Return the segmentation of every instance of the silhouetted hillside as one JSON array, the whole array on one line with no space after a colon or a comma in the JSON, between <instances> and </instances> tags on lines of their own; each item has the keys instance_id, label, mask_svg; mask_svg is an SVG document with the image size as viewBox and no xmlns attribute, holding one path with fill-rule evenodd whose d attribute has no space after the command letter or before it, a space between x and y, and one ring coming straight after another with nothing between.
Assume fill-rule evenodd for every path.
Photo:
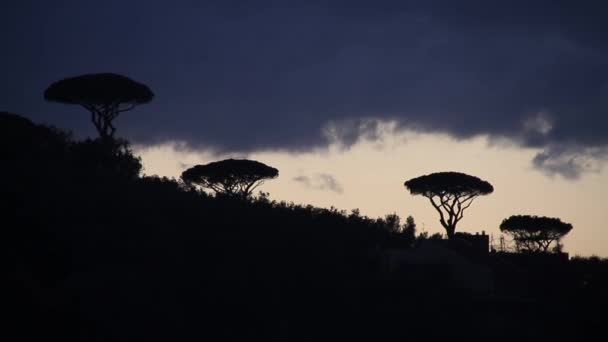
<instances>
[{"instance_id":1,"label":"silhouetted hillside","mask_svg":"<svg viewBox=\"0 0 608 342\"><path fill-rule=\"evenodd\" d=\"M223 196L210 196L171 179L139 176L142 167L125 142L111 139L73 141L70 135L11 114L0 114L2 170L1 177L5 258L9 265L5 309L10 317L9 332L25 341L57 338L64 341L106 341L275 340L279 341L348 340L466 339L471 340L558 340L589 335L600 323L594 310L606 302L606 262L578 260L564 265L552 279L566 276L569 284L549 297L517 297L507 290L505 295L481 295L450 289L439 264L395 275L385 272L385 254L389 248L411 249L414 237L396 233L391 219L372 219L359 214L273 201L263 194L248 200ZM503 260L487 261L491 268L500 263L503 277L532 272L525 264ZM428 276L434 286L418 286L418 277ZM537 276L542 276L543 268L533 268Z\"/></svg>"}]
</instances>

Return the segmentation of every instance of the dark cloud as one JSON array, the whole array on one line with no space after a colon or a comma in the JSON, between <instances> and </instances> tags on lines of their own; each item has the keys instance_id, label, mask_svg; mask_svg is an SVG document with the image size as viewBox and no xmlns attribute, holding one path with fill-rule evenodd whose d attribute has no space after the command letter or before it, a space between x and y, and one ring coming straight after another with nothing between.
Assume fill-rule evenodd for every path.
<instances>
[{"instance_id":1,"label":"dark cloud","mask_svg":"<svg viewBox=\"0 0 608 342\"><path fill-rule=\"evenodd\" d=\"M157 95L153 102L117 119L118 133L141 143L180 141L194 147L204 146L231 152L264 149L304 150L325 145L337 137L346 147L364 135L374 138L374 119L395 120L400 128L445 132L460 138L483 134L515 139L523 145L547 148L534 163L546 169L556 159L551 146L580 146L583 150L608 145L608 20L607 5L599 1L412 1L349 1L214 1L135 4L115 1L99 2L40 2L22 1L2 9L6 16L0 35L5 45L3 56L2 108L87 134L94 133L81 109L42 102L42 91L53 80L82 73L109 71L123 73L149 85ZM328 124L333 123L333 135L327 135Z\"/></svg>"},{"instance_id":2,"label":"dark cloud","mask_svg":"<svg viewBox=\"0 0 608 342\"><path fill-rule=\"evenodd\" d=\"M321 190L333 191L339 194L343 194L343 188L341 184L332 175L323 173L317 173L310 176L303 175L299 176L293 178L293 181L300 183L309 188Z\"/></svg>"}]
</instances>

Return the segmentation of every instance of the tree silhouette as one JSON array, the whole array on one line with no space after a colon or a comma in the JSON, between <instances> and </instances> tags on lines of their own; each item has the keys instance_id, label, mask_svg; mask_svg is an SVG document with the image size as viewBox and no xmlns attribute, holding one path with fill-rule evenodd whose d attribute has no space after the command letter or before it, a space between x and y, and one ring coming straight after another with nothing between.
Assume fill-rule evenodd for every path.
<instances>
[{"instance_id":1,"label":"tree silhouette","mask_svg":"<svg viewBox=\"0 0 608 342\"><path fill-rule=\"evenodd\" d=\"M548 252L550 247L553 242L557 243L559 248L559 242L573 227L571 224L563 222L558 218L543 217L526 215L513 215L508 218L503 220L500 226L500 231L512 235L515 242L516 249L521 252Z\"/></svg>"},{"instance_id":2,"label":"tree silhouette","mask_svg":"<svg viewBox=\"0 0 608 342\"><path fill-rule=\"evenodd\" d=\"M402 232L402 228L400 218L396 213L392 213L394 214L389 214L385 215L384 222L386 225L389 231L392 233L398 234Z\"/></svg>"},{"instance_id":3,"label":"tree silhouette","mask_svg":"<svg viewBox=\"0 0 608 342\"><path fill-rule=\"evenodd\" d=\"M24 117L12 113L4 112L0 112L0 160L15 163L21 167L31 169L30 162L39 163L43 160L46 162L57 162L57 159L61 159L67 148L70 135L55 128L37 124ZM2 169L6 170L6 166Z\"/></svg>"},{"instance_id":4,"label":"tree silhouette","mask_svg":"<svg viewBox=\"0 0 608 342\"><path fill-rule=\"evenodd\" d=\"M416 230L416 224L414 219L411 215L406 218L406 223L404 224L402 229L401 234L408 239L408 240L413 241L415 240Z\"/></svg>"},{"instance_id":5,"label":"tree silhouette","mask_svg":"<svg viewBox=\"0 0 608 342\"><path fill-rule=\"evenodd\" d=\"M127 77L111 73L100 73L98 74L88 74L64 79L53 83L46 89L44 96L46 100L56 102L81 105L91 113L91 120L102 138L113 137L115 130L112 122L120 113L131 110L140 104L151 102L154 95L146 85L136 82Z\"/></svg>"},{"instance_id":6,"label":"tree silhouette","mask_svg":"<svg viewBox=\"0 0 608 342\"><path fill-rule=\"evenodd\" d=\"M437 210L440 215L440 222L445 229L447 233L448 238L453 238L457 224L463 217L464 212L478 196L493 193L493 186L489 183L476 177L462 173L454 172L439 172L414 178L409 180L404 183L405 187L409 190L412 195L421 195L429 199L433 207Z\"/></svg>"},{"instance_id":7,"label":"tree silhouette","mask_svg":"<svg viewBox=\"0 0 608 342\"><path fill-rule=\"evenodd\" d=\"M202 187L211 189L217 193L230 196L236 196L246 198L250 196L256 188L262 184L267 179L272 179L278 177L278 170L274 168L257 161L242 159L243 160L232 159L228 159L203 165L197 165L184 171L181 176L182 179L185 183L198 185Z\"/></svg>"},{"instance_id":8,"label":"tree silhouette","mask_svg":"<svg viewBox=\"0 0 608 342\"><path fill-rule=\"evenodd\" d=\"M3 260L9 265L3 273L6 296L2 306L12 319L5 334L32 341L44 338L64 341L131 340L165 341L177 338L183 340L207 340L217 336L226 340L289 340L293 336L329 336L337 340L451 340L486 341L498 322L523 328L508 331L492 341L511 341L523 335L553 340L584 340L604 328L601 312L608 304L608 261L590 259L571 262L562 258L530 258L525 255L462 255L474 264L453 268L448 253L431 260L416 252L398 251L413 246L405 231L413 231L414 221L408 218L400 235L397 214L373 220L359 212L300 205L258 196L246 201L236 201L189 190L173 179L137 176L139 161L119 139L74 141L68 134L9 113L0 113L0 189L0 206L3 210ZM484 280L487 276L494 290L486 294L458 286L456 279ZM391 256L405 257L392 272L387 266ZM414 245L441 237L422 232ZM428 316L436 313L441 308L437 322L428 323ZM475 329L468 329L469 320L479 322ZM464 307L470 315L462 315Z\"/></svg>"},{"instance_id":9,"label":"tree silhouette","mask_svg":"<svg viewBox=\"0 0 608 342\"><path fill-rule=\"evenodd\" d=\"M89 139L82 141L72 143L70 147L70 154L73 170L79 173L79 177L93 177L99 179L134 179L138 177L142 169L141 158L134 156L128 142L122 139L98 139L93 140Z\"/></svg>"}]
</instances>

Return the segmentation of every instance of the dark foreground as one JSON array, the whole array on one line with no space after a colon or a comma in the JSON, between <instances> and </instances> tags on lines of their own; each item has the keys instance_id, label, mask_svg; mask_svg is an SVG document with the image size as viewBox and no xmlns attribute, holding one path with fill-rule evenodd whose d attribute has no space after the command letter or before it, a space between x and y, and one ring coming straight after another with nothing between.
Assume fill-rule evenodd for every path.
<instances>
[{"instance_id":1,"label":"dark foreground","mask_svg":"<svg viewBox=\"0 0 608 342\"><path fill-rule=\"evenodd\" d=\"M389 250L418 248L422 242L395 235L387 221L339 211L270 201L265 195L247 201L205 195L171 180L140 176L141 165L124 144L95 141L74 142L66 134L14 117L2 115L2 159L3 256L6 263L2 306L7 318L3 341L57 340L62 341L175 341L226 340L315 341L319 340L418 341L466 340L471 341L579 341L602 340L608 297L608 263L598 259L543 261L534 256L516 257L487 254L473 259L491 271L492 286L482 291L454 286L452 270L440 264L407 265L389 273L385 258Z\"/></svg>"}]
</instances>

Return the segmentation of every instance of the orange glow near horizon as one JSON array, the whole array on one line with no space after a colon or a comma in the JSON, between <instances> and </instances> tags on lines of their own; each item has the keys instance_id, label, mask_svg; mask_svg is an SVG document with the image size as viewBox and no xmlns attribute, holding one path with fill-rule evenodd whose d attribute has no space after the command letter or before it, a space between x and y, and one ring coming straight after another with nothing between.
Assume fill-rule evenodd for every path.
<instances>
[{"instance_id":1,"label":"orange glow near horizon","mask_svg":"<svg viewBox=\"0 0 608 342\"><path fill-rule=\"evenodd\" d=\"M270 151L249 153L246 158L260 161L279 169L279 177L262 185L261 190L269 192L272 199L326 207L332 206L349 211L357 207L365 216L376 217L395 212L404 220L409 214L415 218L419 231L444 233L435 211L424 197L410 195L402 183L411 178L438 171L457 171L474 175L492 183L495 189L494 193L477 198L459 224L457 231L476 232L485 231L496 239L500 234L498 227L503 218L516 214L526 214L556 217L573 224L574 228L564 240L565 251L573 255L591 255L608 256L608 234L600 224L608 221L608 217L604 197L608 190L608 170L586 174L579 180L566 180L560 177L550 177L532 168L531 161L538 150L518 147L512 144L490 144L487 136L464 140L455 140L446 135L409 132L396 133L388 130L379 141L361 141L346 150L332 144L328 149L301 153L274 152ZM189 151L178 148L173 144L165 144L145 148L136 146L136 152L142 156L146 174L176 177L187 167L236 156L232 155L217 155L204 151ZM296 177L314 177L319 174L332 176L344 191L332 191L330 186L323 190L322 184L313 185L295 181Z\"/></svg>"}]
</instances>

